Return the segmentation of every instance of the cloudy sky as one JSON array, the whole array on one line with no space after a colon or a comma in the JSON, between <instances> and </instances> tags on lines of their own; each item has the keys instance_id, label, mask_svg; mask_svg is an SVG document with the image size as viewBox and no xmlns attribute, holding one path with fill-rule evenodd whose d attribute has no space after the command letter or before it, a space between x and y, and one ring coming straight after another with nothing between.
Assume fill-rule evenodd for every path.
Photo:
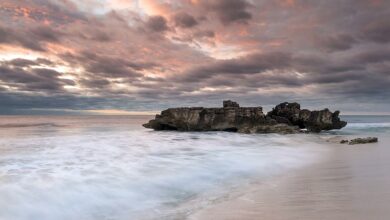
<instances>
[{"instance_id":1,"label":"cloudy sky","mask_svg":"<svg viewBox=\"0 0 390 220\"><path fill-rule=\"evenodd\" d=\"M0 114L57 113L117 113L139 111L147 112L156 111L173 106L221 106L221 99L233 99L245 105L270 107L284 101L299 101L304 107L340 109L345 113L390 113L390 1L382 0L213 0L0 0Z\"/></svg>"}]
</instances>

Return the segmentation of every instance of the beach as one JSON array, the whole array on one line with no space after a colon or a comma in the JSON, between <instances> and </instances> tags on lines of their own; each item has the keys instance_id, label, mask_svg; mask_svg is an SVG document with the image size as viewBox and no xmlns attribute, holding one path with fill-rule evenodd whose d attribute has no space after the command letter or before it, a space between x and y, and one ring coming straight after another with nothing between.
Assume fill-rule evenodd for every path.
<instances>
[{"instance_id":1,"label":"beach","mask_svg":"<svg viewBox=\"0 0 390 220\"><path fill-rule=\"evenodd\" d=\"M0 0L0 220L390 220L390 0L349 0L337 1L315 0L45 0Z\"/></svg>"},{"instance_id":2,"label":"beach","mask_svg":"<svg viewBox=\"0 0 390 220\"><path fill-rule=\"evenodd\" d=\"M2 116L0 122L0 220L24 220L37 219L44 220L81 219L86 220L105 219L115 220L194 219L268 219L272 220L293 219L370 219L381 220L390 215L390 181L389 177L390 163L389 139L390 117L351 117L346 119L349 123L345 129L317 134L243 134L228 132L195 132L151 131L140 126L151 116ZM360 145L339 144L340 139L367 136L379 136L379 143Z\"/></svg>"},{"instance_id":3,"label":"beach","mask_svg":"<svg viewBox=\"0 0 390 220\"><path fill-rule=\"evenodd\" d=\"M257 219L280 220L316 219L325 220L365 220L369 219L376 220L384 220L389 218L390 214L390 137L381 134L379 143L362 145L343 145L335 143L329 143L330 152L321 160L303 168L279 177L253 185L239 196L217 204L193 214L187 219L196 220L218 219L231 220L253 220Z\"/></svg>"}]
</instances>

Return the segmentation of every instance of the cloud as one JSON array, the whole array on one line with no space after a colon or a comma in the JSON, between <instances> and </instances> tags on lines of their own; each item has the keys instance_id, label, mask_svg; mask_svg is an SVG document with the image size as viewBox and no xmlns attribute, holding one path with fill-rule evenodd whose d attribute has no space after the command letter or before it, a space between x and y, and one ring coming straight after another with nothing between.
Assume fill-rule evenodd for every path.
<instances>
[{"instance_id":1,"label":"cloud","mask_svg":"<svg viewBox=\"0 0 390 220\"><path fill-rule=\"evenodd\" d=\"M97 89L101 89L110 85L110 81L109 81L105 79L96 79L92 78L90 79L82 79L77 82L81 83L84 86L88 88Z\"/></svg>"},{"instance_id":2,"label":"cloud","mask_svg":"<svg viewBox=\"0 0 390 220\"><path fill-rule=\"evenodd\" d=\"M362 31L363 33L361 38L366 39L374 42L381 43L389 43L390 41L390 37L389 39L390 33L390 25L388 21L384 20L380 20L369 23Z\"/></svg>"},{"instance_id":3,"label":"cloud","mask_svg":"<svg viewBox=\"0 0 390 220\"><path fill-rule=\"evenodd\" d=\"M2 63L6 63L6 64L18 67L27 67L37 65L37 62L36 62L32 60L20 58L18 58L5 62Z\"/></svg>"},{"instance_id":4,"label":"cloud","mask_svg":"<svg viewBox=\"0 0 390 220\"><path fill-rule=\"evenodd\" d=\"M58 43L63 35L60 31L53 29L49 27L45 27L41 26L24 30L26 29L16 29L4 27L0 27L0 44L10 44L17 45L36 51L45 51L46 49L45 43Z\"/></svg>"},{"instance_id":5,"label":"cloud","mask_svg":"<svg viewBox=\"0 0 390 220\"><path fill-rule=\"evenodd\" d=\"M323 47L330 51L338 51L351 49L354 43L356 43L356 39L352 36L344 34L340 34L338 35L328 36L321 40L320 44L321 43Z\"/></svg>"},{"instance_id":6,"label":"cloud","mask_svg":"<svg viewBox=\"0 0 390 220\"><path fill-rule=\"evenodd\" d=\"M195 26L199 24L198 23L194 17L184 12L180 12L182 13L177 13L174 17L174 21L176 25L176 26L184 28L190 28Z\"/></svg>"},{"instance_id":7,"label":"cloud","mask_svg":"<svg viewBox=\"0 0 390 220\"><path fill-rule=\"evenodd\" d=\"M219 100L225 98L235 98L244 103L273 104L280 101L293 100L320 106L330 103L343 103L343 108L363 102L370 106L383 102L390 103L389 89L390 49L388 15L390 11L390 3L386 1L365 1L345 0L336 4L326 1L273 1L227 0L166 1L152 0L143 1L139 4L129 4L118 1L105 3L98 0L78 1L56 1L46 0L18 1L4 0L0 6L0 97L12 108L68 108L72 109L103 108L139 109L148 108L160 109L165 107L183 105L219 105ZM390 106L383 104L380 108L387 110Z\"/></svg>"},{"instance_id":8,"label":"cloud","mask_svg":"<svg viewBox=\"0 0 390 220\"><path fill-rule=\"evenodd\" d=\"M45 68L33 68L23 69L19 67L12 67L2 64L0 67L0 78L1 84L12 88L20 91L41 92L60 92L64 91L63 86L68 85L75 85L74 81L68 79L64 79L60 78L62 74L54 70Z\"/></svg>"},{"instance_id":9,"label":"cloud","mask_svg":"<svg viewBox=\"0 0 390 220\"><path fill-rule=\"evenodd\" d=\"M147 20L146 24L147 28L152 31L157 32L163 32L168 30L169 29L167 24L167 20L164 17L160 16L152 16Z\"/></svg>"},{"instance_id":10,"label":"cloud","mask_svg":"<svg viewBox=\"0 0 390 220\"><path fill-rule=\"evenodd\" d=\"M210 78L219 74L253 74L262 72L267 70L271 70L277 68L284 68L288 67L291 59L291 55L287 53L281 52L272 52L268 53L258 54L253 54L240 58L227 60L217 61L210 64L204 65L200 65L190 70L182 76L182 79L186 81L198 81L206 78Z\"/></svg>"},{"instance_id":11,"label":"cloud","mask_svg":"<svg viewBox=\"0 0 390 220\"><path fill-rule=\"evenodd\" d=\"M118 57L101 56L87 51L77 54L78 55L67 53L60 56L67 62L72 65L78 65L84 69L88 72L102 77L121 78L130 78L142 76L143 75L137 71L146 69L153 68L155 64L151 63L134 62Z\"/></svg>"},{"instance_id":12,"label":"cloud","mask_svg":"<svg viewBox=\"0 0 390 220\"><path fill-rule=\"evenodd\" d=\"M215 36L215 32L211 30L205 30L203 31L199 31L194 34L195 37L198 38L214 38Z\"/></svg>"},{"instance_id":13,"label":"cloud","mask_svg":"<svg viewBox=\"0 0 390 220\"><path fill-rule=\"evenodd\" d=\"M49 60L42 58L38 58L34 60L27 59L21 58L16 58L11 60L0 62L2 64L11 66L16 67L26 67L37 66L46 65L50 66L53 65L53 62Z\"/></svg>"},{"instance_id":14,"label":"cloud","mask_svg":"<svg viewBox=\"0 0 390 220\"><path fill-rule=\"evenodd\" d=\"M212 12L216 13L216 14L220 21L224 24L228 24L236 22L246 23L250 20L252 19L252 14L247 10L252 6L245 0L213 0L209 1L201 1L203 6L203 7Z\"/></svg>"}]
</instances>

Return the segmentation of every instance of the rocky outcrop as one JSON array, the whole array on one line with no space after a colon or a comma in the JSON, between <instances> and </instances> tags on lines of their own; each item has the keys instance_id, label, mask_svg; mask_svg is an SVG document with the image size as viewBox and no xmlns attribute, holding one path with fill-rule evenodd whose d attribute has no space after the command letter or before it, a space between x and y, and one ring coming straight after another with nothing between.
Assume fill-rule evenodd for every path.
<instances>
[{"instance_id":1,"label":"rocky outcrop","mask_svg":"<svg viewBox=\"0 0 390 220\"><path fill-rule=\"evenodd\" d=\"M296 125L303 129L305 127L308 131L315 132L319 132L323 130L341 129L346 126L347 122L340 120L339 115L340 111L335 111L333 114L328 108L318 111L311 111L306 109L300 110L300 104L296 103L289 103L285 102L280 104L275 107L272 111L268 112L267 116L271 117L280 123L287 123L291 125Z\"/></svg>"},{"instance_id":2,"label":"rocky outcrop","mask_svg":"<svg viewBox=\"0 0 390 220\"><path fill-rule=\"evenodd\" d=\"M240 107L238 103L228 100L223 102L223 108L205 108L201 107L181 108L170 108L163 111L152 120L142 126L156 130L198 131L224 131L248 133L297 133L303 128L307 128L309 131L318 132L322 130L339 129L345 126L346 122L340 121L337 110L334 114L327 109L319 111L300 110L300 105L297 103L283 103L277 106L270 112L266 115L262 112L262 107Z\"/></svg>"},{"instance_id":3,"label":"rocky outcrop","mask_svg":"<svg viewBox=\"0 0 390 220\"><path fill-rule=\"evenodd\" d=\"M378 142L378 138L376 137L368 137L364 138L357 138L353 139L348 142L349 145L361 144L374 143Z\"/></svg>"}]
</instances>

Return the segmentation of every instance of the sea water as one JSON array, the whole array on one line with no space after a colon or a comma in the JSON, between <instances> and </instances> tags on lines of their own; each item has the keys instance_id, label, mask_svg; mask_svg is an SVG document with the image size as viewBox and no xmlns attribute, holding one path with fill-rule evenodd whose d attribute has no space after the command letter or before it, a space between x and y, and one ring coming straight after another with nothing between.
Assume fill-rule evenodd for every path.
<instances>
[{"instance_id":1,"label":"sea water","mask_svg":"<svg viewBox=\"0 0 390 220\"><path fill-rule=\"evenodd\" d=\"M0 220L57 220L80 219L84 220L101 219L119 220L140 219L183 219L191 211L224 198L232 189L243 186L253 180L264 180L272 176L286 174L292 170L304 166L321 159L327 152L325 144L321 143L316 135L243 134L224 132L183 132L153 131L144 128L140 125L148 120L150 116L0 116ZM382 132L389 132L390 124L384 119L360 118L356 116L348 119L352 121L344 131L346 134L362 132L368 125L371 132L378 128Z\"/></svg>"}]
</instances>

